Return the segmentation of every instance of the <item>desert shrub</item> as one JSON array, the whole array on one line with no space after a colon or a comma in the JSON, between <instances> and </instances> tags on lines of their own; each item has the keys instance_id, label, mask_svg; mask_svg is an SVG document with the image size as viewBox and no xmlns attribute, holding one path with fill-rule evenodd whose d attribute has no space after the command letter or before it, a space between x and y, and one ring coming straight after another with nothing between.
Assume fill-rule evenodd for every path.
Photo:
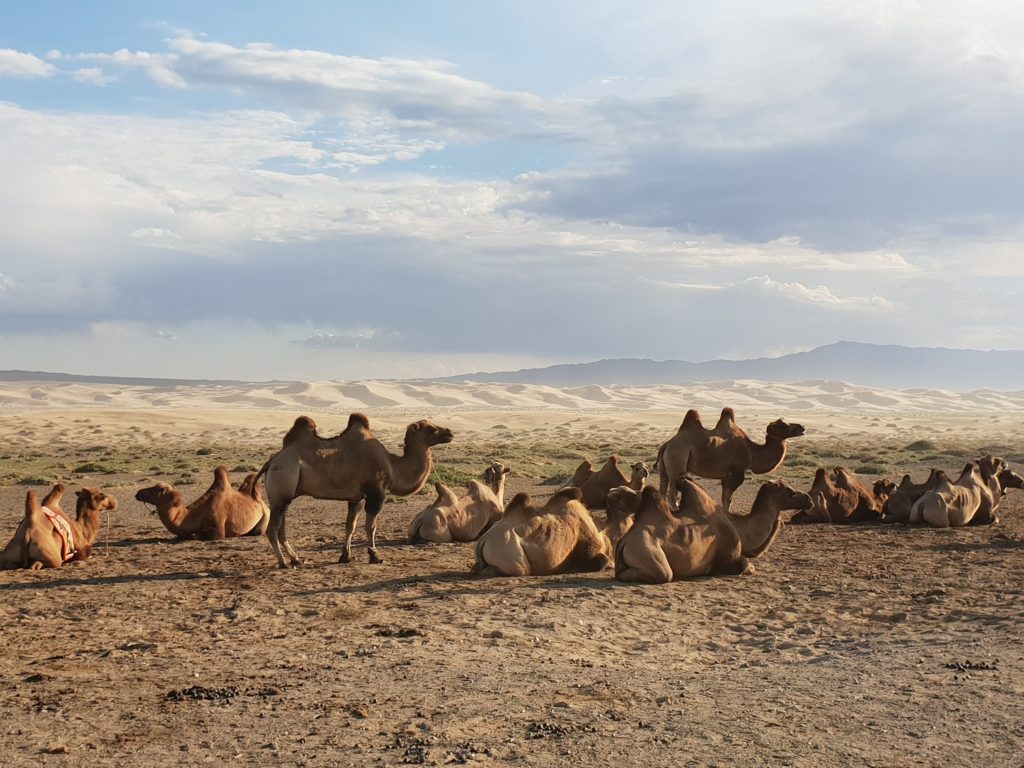
<instances>
[{"instance_id":1,"label":"desert shrub","mask_svg":"<svg viewBox=\"0 0 1024 768\"><path fill-rule=\"evenodd\" d=\"M939 450L939 446L933 442L925 439L921 439L913 442L906 446L905 446L904 450L915 452L931 451L935 451Z\"/></svg>"},{"instance_id":2,"label":"desert shrub","mask_svg":"<svg viewBox=\"0 0 1024 768\"><path fill-rule=\"evenodd\" d=\"M871 475L882 475L886 474L887 470L885 467L874 464L865 464L855 467L854 472L858 474Z\"/></svg>"}]
</instances>

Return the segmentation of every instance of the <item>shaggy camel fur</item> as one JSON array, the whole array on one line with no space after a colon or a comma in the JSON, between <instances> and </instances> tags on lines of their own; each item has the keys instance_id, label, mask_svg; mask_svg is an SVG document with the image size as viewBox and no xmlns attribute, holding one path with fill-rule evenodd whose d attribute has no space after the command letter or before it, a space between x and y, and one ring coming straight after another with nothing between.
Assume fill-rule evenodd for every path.
<instances>
[{"instance_id":1,"label":"shaggy camel fur","mask_svg":"<svg viewBox=\"0 0 1024 768\"><path fill-rule=\"evenodd\" d=\"M520 493L510 503L503 517L477 541L475 549L476 560L472 572L482 576L518 576L600 571L610 563L610 552L607 539L599 532L590 514L581 502L581 493L578 488L568 487L554 494L540 510L534 508L528 494Z\"/></svg>"},{"instance_id":2,"label":"shaggy camel fur","mask_svg":"<svg viewBox=\"0 0 1024 768\"><path fill-rule=\"evenodd\" d=\"M616 579L649 583L665 583L675 579L697 576L739 574L749 569L748 559L762 554L771 544L781 527L780 512L785 509L806 509L811 502L808 496L787 486L780 481L763 483L749 515L742 516L716 511L714 503L702 489L690 480L685 479L678 482L681 498L680 515L673 515L667 503L658 491L650 486L643 491L634 524L619 541L615 554Z\"/></svg>"},{"instance_id":3,"label":"shaggy camel fur","mask_svg":"<svg viewBox=\"0 0 1024 768\"><path fill-rule=\"evenodd\" d=\"M766 429L766 440L764 444L754 443L747 435L724 438L695 436L694 428L686 429L686 420L675 437L666 443L658 462L661 493L666 497L671 506L675 506L677 481L689 473L703 478L720 480L722 487L722 507L728 511L733 493L742 483L748 470L755 474L771 472L781 464L786 454L785 440L803 435L805 431L801 425L788 423L780 419L770 423Z\"/></svg>"},{"instance_id":4,"label":"shaggy camel fur","mask_svg":"<svg viewBox=\"0 0 1024 768\"><path fill-rule=\"evenodd\" d=\"M970 521L969 525L984 525L999 522L996 512L1008 488L1021 488L1024 484L1024 479L1009 469L1007 463L1004 459L988 455L975 461L984 483L988 486L990 493L984 500L978 511Z\"/></svg>"},{"instance_id":5,"label":"shaggy camel fur","mask_svg":"<svg viewBox=\"0 0 1024 768\"><path fill-rule=\"evenodd\" d=\"M449 487L440 481L435 484L437 499L426 509L416 515L410 526L408 540L409 544L418 544L427 542L446 543L454 541L461 542L474 541L502 517L503 509L498 497L491 489L474 479L467 484L468 494L458 498Z\"/></svg>"},{"instance_id":6,"label":"shaggy camel fur","mask_svg":"<svg viewBox=\"0 0 1024 768\"><path fill-rule=\"evenodd\" d=\"M809 492L812 502L811 508L794 516L790 522L813 522L850 523L877 521L881 519L882 506L895 486L887 480L878 480L871 488L843 467L836 467L830 475L825 468L818 468Z\"/></svg>"},{"instance_id":7,"label":"shaggy camel fur","mask_svg":"<svg viewBox=\"0 0 1024 768\"><path fill-rule=\"evenodd\" d=\"M251 473L244 479L237 490L232 487L226 467L220 466L215 469L213 483L200 497L186 506L180 493L171 486L162 482L139 490L135 496L136 500L155 507L154 512L168 531L180 539L194 537L209 540L265 534L269 521L269 507L262 499L256 475Z\"/></svg>"},{"instance_id":8,"label":"shaggy camel fur","mask_svg":"<svg viewBox=\"0 0 1024 768\"><path fill-rule=\"evenodd\" d=\"M267 461L256 476L267 475L266 488L271 514L267 533L280 567L286 568L285 552L292 567L300 566L301 561L286 539L286 511L294 499L303 496L324 499L347 501L346 536L339 561L347 563L351 557L351 545L357 518L365 500L369 563L383 562L376 548L376 520L388 494L405 496L417 493L426 483L433 465L432 446L451 442L454 432L424 420L411 423L406 430L403 456L389 453L370 430L367 416L353 412L345 430L338 436L326 438L320 436L312 419L300 416L285 437L282 449Z\"/></svg>"},{"instance_id":9,"label":"shaggy camel fur","mask_svg":"<svg viewBox=\"0 0 1024 768\"><path fill-rule=\"evenodd\" d=\"M910 523L923 522L935 527L958 527L967 525L984 504L992 505L992 494L990 488L983 480L976 464L972 462L966 465L956 483L951 483L945 473L941 471L937 472L937 481L934 489L926 492L911 508Z\"/></svg>"},{"instance_id":10,"label":"shaggy camel fur","mask_svg":"<svg viewBox=\"0 0 1024 768\"><path fill-rule=\"evenodd\" d=\"M67 519L60 510L59 503L65 487L57 483L44 499L41 506L34 491L28 491L25 506L25 516L11 541L0 555L0 569L29 568L34 570L44 568L58 568L65 562L84 560L89 557L100 528L100 513L105 510L114 510L117 506L117 499L96 489L84 488L77 492L76 515L74 520ZM70 542L59 532L49 517L54 514L60 516L66 523L71 532Z\"/></svg>"},{"instance_id":11,"label":"shaggy camel fur","mask_svg":"<svg viewBox=\"0 0 1024 768\"><path fill-rule=\"evenodd\" d=\"M932 469L924 483L915 484L909 474L905 474L900 483L883 504L883 522L905 523L910 521L910 514L912 506L925 493L936 487L938 470Z\"/></svg>"},{"instance_id":12,"label":"shaggy camel fur","mask_svg":"<svg viewBox=\"0 0 1024 768\"><path fill-rule=\"evenodd\" d=\"M637 491L642 490L650 473L646 465L642 462L638 462L631 465L631 475L628 479L619 467L620 460L617 456L611 455L599 472L592 473L582 486L575 486L581 489L583 502L589 509L601 509L605 507L608 492L612 489L623 485L627 485ZM583 465L577 471L578 476ZM589 466L589 460L584 463Z\"/></svg>"}]
</instances>

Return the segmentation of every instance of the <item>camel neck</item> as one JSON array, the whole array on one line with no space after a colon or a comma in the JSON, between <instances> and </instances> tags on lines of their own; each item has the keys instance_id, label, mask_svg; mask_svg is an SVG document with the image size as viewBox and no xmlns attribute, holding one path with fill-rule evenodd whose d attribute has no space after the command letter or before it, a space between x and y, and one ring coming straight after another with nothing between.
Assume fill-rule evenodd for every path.
<instances>
[{"instance_id":1,"label":"camel neck","mask_svg":"<svg viewBox=\"0 0 1024 768\"><path fill-rule=\"evenodd\" d=\"M749 514L744 516L727 513L729 521L736 530L740 538L744 555L755 556L765 550L774 538L779 529L780 509L762 490L758 494Z\"/></svg>"},{"instance_id":2,"label":"camel neck","mask_svg":"<svg viewBox=\"0 0 1024 768\"><path fill-rule=\"evenodd\" d=\"M390 491L397 495L404 496L416 493L424 486L432 470L432 451L428 448L417 445L410 446L407 442L402 456L396 456L389 454L393 473Z\"/></svg>"},{"instance_id":3,"label":"camel neck","mask_svg":"<svg viewBox=\"0 0 1024 768\"><path fill-rule=\"evenodd\" d=\"M495 495L499 502L499 504L504 504L505 478L504 474L500 474L498 480L490 484L491 489Z\"/></svg>"},{"instance_id":4,"label":"camel neck","mask_svg":"<svg viewBox=\"0 0 1024 768\"><path fill-rule=\"evenodd\" d=\"M98 535L100 527L100 515L99 511L91 507L77 509L76 520L81 528L83 536L83 541L79 543L90 546L96 539Z\"/></svg>"},{"instance_id":5,"label":"camel neck","mask_svg":"<svg viewBox=\"0 0 1024 768\"><path fill-rule=\"evenodd\" d=\"M785 441L771 436L766 436L765 442L761 444L756 443L748 438L746 439L751 455L751 463L750 470L755 474L764 474L773 470L783 461L786 451Z\"/></svg>"},{"instance_id":6,"label":"camel neck","mask_svg":"<svg viewBox=\"0 0 1024 768\"><path fill-rule=\"evenodd\" d=\"M184 505L179 494L175 493L173 500L156 506L157 515L168 531L177 536L186 536L195 532L195 528L188 526L190 508Z\"/></svg>"}]
</instances>

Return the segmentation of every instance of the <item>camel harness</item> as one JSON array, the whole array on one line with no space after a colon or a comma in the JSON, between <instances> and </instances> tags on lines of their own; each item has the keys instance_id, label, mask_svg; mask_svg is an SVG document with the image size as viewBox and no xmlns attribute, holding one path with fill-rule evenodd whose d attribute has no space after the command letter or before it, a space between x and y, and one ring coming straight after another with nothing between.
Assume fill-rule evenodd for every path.
<instances>
[{"instance_id":1,"label":"camel harness","mask_svg":"<svg viewBox=\"0 0 1024 768\"><path fill-rule=\"evenodd\" d=\"M67 562L73 559L77 553L74 540L74 534L69 522L63 515L56 511L44 506L42 510L57 532L61 539L61 552L62 562Z\"/></svg>"}]
</instances>

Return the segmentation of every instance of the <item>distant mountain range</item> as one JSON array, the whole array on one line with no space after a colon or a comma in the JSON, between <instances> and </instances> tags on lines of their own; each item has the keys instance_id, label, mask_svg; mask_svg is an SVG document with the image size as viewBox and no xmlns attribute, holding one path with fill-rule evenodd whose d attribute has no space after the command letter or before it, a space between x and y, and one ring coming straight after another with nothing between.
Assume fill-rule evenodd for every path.
<instances>
[{"instance_id":1,"label":"distant mountain range","mask_svg":"<svg viewBox=\"0 0 1024 768\"><path fill-rule=\"evenodd\" d=\"M838 342L807 351L778 357L743 360L716 360L697 363L671 360L662 362L646 359L607 359L589 363L556 365L540 368L446 377L433 381L463 381L538 384L559 387L590 385L620 385L641 386L741 379L781 382L816 380L840 380L855 384L892 389L931 388L964 392L979 389L1007 391L1024 389L1024 350L998 351L912 347L851 342Z\"/></svg>"}]
</instances>

